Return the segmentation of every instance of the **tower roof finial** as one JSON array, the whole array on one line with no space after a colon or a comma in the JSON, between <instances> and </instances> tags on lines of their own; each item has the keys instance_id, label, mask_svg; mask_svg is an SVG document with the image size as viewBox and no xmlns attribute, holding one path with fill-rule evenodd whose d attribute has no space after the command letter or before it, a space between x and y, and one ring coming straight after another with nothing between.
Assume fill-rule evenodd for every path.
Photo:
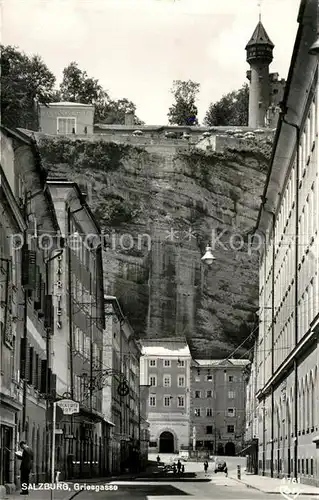
<instances>
[{"instance_id":1,"label":"tower roof finial","mask_svg":"<svg viewBox=\"0 0 319 500\"><path fill-rule=\"evenodd\" d=\"M259 17L259 22L261 22L261 12L262 4L262 0L258 0L258 5L257 3L258 7Z\"/></svg>"}]
</instances>

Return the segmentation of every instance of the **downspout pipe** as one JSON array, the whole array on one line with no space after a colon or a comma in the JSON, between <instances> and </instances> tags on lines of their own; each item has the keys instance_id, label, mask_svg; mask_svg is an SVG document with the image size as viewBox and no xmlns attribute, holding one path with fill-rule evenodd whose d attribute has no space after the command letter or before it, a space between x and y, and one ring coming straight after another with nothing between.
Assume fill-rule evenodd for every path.
<instances>
[{"instance_id":1,"label":"downspout pipe","mask_svg":"<svg viewBox=\"0 0 319 500\"><path fill-rule=\"evenodd\" d=\"M276 216L275 212L266 210L264 206L266 202L266 198L263 201L263 210L271 214L272 218L272 238L273 242L272 251L272 266L271 289L272 291L271 308L271 372L273 375L275 369L274 362L274 351L275 329L276 320L275 315L275 243L276 233L275 228ZM274 389L272 385L271 390L271 453L270 468L271 478L274 474L274 402ZM266 430L265 425L265 399L263 405L263 469L262 474L265 475L265 456L266 452L265 433ZM262 230L257 230L262 234L264 238L265 243L264 247L264 251L266 250L267 240L267 236Z\"/></svg>"},{"instance_id":2,"label":"downspout pipe","mask_svg":"<svg viewBox=\"0 0 319 500\"><path fill-rule=\"evenodd\" d=\"M50 365L49 367L50 355L50 335L48 327L46 330L46 354L47 362L46 385L46 429L46 443L47 473L49 478L50 463L51 455L50 457L49 434L49 426L48 417L50 405L50 401L52 404L52 412L53 410L53 405L54 401L50 399L49 394L49 371ZM63 254L63 249L57 253L51 257L47 258L45 261L46 283L46 295L49 295L49 263Z\"/></svg>"},{"instance_id":3,"label":"downspout pipe","mask_svg":"<svg viewBox=\"0 0 319 500\"><path fill-rule=\"evenodd\" d=\"M265 476L266 462L265 458L266 454L266 426L265 417L266 419L265 410L265 397L262 402L263 406L262 423L262 476ZM258 232L262 234L264 241L264 258L266 253L267 237L264 231L258 229ZM255 374L256 380L254 395L254 401L257 388L257 369ZM263 358L263 369L265 374L265 355ZM265 257L264 260L263 266L265 271L266 269ZM258 455L259 453L257 448L257 464L258 462ZM263 377L263 385L265 382L265 377ZM258 353L258 345L257 349L255 354ZM263 201L263 207L265 202ZM260 259L260 253L259 256Z\"/></svg>"},{"instance_id":4,"label":"downspout pipe","mask_svg":"<svg viewBox=\"0 0 319 500\"><path fill-rule=\"evenodd\" d=\"M271 345L272 349L271 354L271 373L273 374L275 370L274 348L275 338L275 321L276 323L275 314L275 265L276 243L276 230L275 225L276 221L276 217L275 213L272 213L272 226L273 226L272 230L273 234L272 257L272 295L271 310L272 314L271 341Z\"/></svg>"},{"instance_id":5,"label":"downspout pipe","mask_svg":"<svg viewBox=\"0 0 319 500\"><path fill-rule=\"evenodd\" d=\"M68 241L67 248L68 277L68 302L69 324L69 339L70 353L69 357L70 365L70 395L72 400L74 400L74 378L73 355L73 316L72 293L72 259L70 246ZM70 207L67 208L67 237L69 240L71 233L71 216L85 208L86 207L82 205L81 207L75 210L71 211ZM69 442L69 455L73 455L73 438ZM71 435L73 435L74 425L74 418L71 414ZM68 475L73 476L73 466L71 471L68 471Z\"/></svg>"},{"instance_id":6,"label":"downspout pipe","mask_svg":"<svg viewBox=\"0 0 319 500\"><path fill-rule=\"evenodd\" d=\"M299 192L298 194L300 178L300 154L299 150L300 142L300 127L297 125L288 121L283 116L282 121L296 130L296 164L295 187L295 265L294 276L295 280L294 309L295 314L294 323L294 343L297 347L299 334L298 327L298 321L299 317L298 308L298 288L299 283L298 276L299 250L299 214L300 210L299 203ZM294 409L294 432L295 436L294 441L294 476L297 480L298 474L297 466L298 456L298 364L296 358L294 361L294 402L295 400Z\"/></svg>"}]
</instances>

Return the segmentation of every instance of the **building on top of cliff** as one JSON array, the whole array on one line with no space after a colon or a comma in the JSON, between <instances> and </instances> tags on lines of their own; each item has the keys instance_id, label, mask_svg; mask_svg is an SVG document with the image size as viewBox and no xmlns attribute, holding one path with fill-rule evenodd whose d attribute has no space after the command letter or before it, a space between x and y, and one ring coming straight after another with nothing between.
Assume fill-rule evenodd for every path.
<instances>
[{"instance_id":1,"label":"building on top of cliff","mask_svg":"<svg viewBox=\"0 0 319 500\"><path fill-rule=\"evenodd\" d=\"M150 386L147 410L147 420L150 425L150 434L149 451L155 453L172 453L188 449L189 439L190 404L190 382L191 354L186 339L182 338L165 338L163 339L149 339L141 340L142 350L142 356L140 360L140 376L141 384Z\"/></svg>"},{"instance_id":2,"label":"building on top of cliff","mask_svg":"<svg viewBox=\"0 0 319 500\"><path fill-rule=\"evenodd\" d=\"M278 73L273 73L269 74L269 66L273 59L273 53L274 45L270 39L260 19L250 39L245 48L247 55L247 61L250 65L250 69L247 73L247 77L250 83L249 96L249 127L256 128L265 127L274 128L276 127L280 111L279 104L282 100L285 86L285 79L279 79Z\"/></svg>"},{"instance_id":3,"label":"building on top of cliff","mask_svg":"<svg viewBox=\"0 0 319 500\"><path fill-rule=\"evenodd\" d=\"M38 105L39 127L39 131L45 134L54 135L88 135L93 134L93 126L95 109L94 105L71 102L56 102L45 105Z\"/></svg>"}]
</instances>

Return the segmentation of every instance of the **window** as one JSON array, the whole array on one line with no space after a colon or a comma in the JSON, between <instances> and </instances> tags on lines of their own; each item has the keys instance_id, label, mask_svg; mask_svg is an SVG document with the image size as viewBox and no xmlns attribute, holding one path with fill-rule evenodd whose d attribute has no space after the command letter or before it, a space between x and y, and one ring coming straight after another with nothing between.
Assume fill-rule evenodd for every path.
<instances>
[{"instance_id":1,"label":"window","mask_svg":"<svg viewBox=\"0 0 319 500\"><path fill-rule=\"evenodd\" d=\"M150 395L149 402L149 406L151 407L155 407L156 405L156 396L152 395L151 397Z\"/></svg>"},{"instance_id":2,"label":"window","mask_svg":"<svg viewBox=\"0 0 319 500\"><path fill-rule=\"evenodd\" d=\"M212 408L207 408L206 411L206 416L208 417L212 417Z\"/></svg>"},{"instance_id":3,"label":"window","mask_svg":"<svg viewBox=\"0 0 319 500\"><path fill-rule=\"evenodd\" d=\"M178 379L178 387L184 387L185 385L185 377L183 376L179 376Z\"/></svg>"},{"instance_id":4,"label":"window","mask_svg":"<svg viewBox=\"0 0 319 500\"><path fill-rule=\"evenodd\" d=\"M171 385L171 376L169 375L164 375L163 380L163 386L166 387L170 387Z\"/></svg>"},{"instance_id":5,"label":"window","mask_svg":"<svg viewBox=\"0 0 319 500\"><path fill-rule=\"evenodd\" d=\"M168 396L164 396L164 407L170 407L171 405L171 401L172 397L167 395Z\"/></svg>"},{"instance_id":6,"label":"window","mask_svg":"<svg viewBox=\"0 0 319 500\"><path fill-rule=\"evenodd\" d=\"M185 367L185 360L178 360L177 365L178 363L178 367L183 368L181 367Z\"/></svg>"},{"instance_id":7,"label":"window","mask_svg":"<svg viewBox=\"0 0 319 500\"><path fill-rule=\"evenodd\" d=\"M166 367L170 367L171 365L171 363L169 359L164 359L163 362L163 366Z\"/></svg>"},{"instance_id":8,"label":"window","mask_svg":"<svg viewBox=\"0 0 319 500\"><path fill-rule=\"evenodd\" d=\"M149 366L152 367L156 367L156 360L154 359L150 359L149 362Z\"/></svg>"},{"instance_id":9,"label":"window","mask_svg":"<svg viewBox=\"0 0 319 500\"><path fill-rule=\"evenodd\" d=\"M211 382L213 381L213 379L212 375L207 375L206 377L206 381Z\"/></svg>"},{"instance_id":10,"label":"window","mask_svg":"<svg viewBox=\"0 0 319 500\"><path fill-rule=\"evenodd\" d=\"M211 398L212 396L212 390L207 390L206 392L206 396L207 398Z\"/></svg>"},{"instance_id":11,"label":"window","mask_svg":"<svg viewBox=\"0 0 319 500\"><path fill-rule=\"evenodd\" d=\"M212 426L206 426L206 434L212 434L213 430Z\"/></svg>"},{"instance_id":12,"label":"window","mask_svg":"<svg viewBox=\"0 0 319 500\"><path fill-rule=\"evenodd\" d=\"M185 401L184 396L178 396L177 402L177 406L180 407L184 407L185 405Z\"/></svg>"},{"instance_id":13,"label":"window","mask_svg":"<svg viewBox=\"0 0 319 500\"><path fill-rule=\"evenodd\" d=\"M201 413L200 408L196 408L198 409L194 409L194 414L196 417L200 417L201 415Z\"/></svg>"},{"instance_id":14,"label":"window","mask_svg":"<svg viewBox=\"0 0 319 500\"><path fill-rule=\"evenodd\" d=\"M227 433L234 433L234 425L228 425L227 428Z\"/></svg>"},{"instance_id":15,"label":"window","mask_svg":"<svg viewBox=\"0 0 319 500\"><path fill-rule=\"evenodd\" d=\"M195 398L200 398L201 396L201 391L197 390L196 392L195 390Z\"/></svg>"},{"instance_id":16,"label":"window","mask_svg":"<svg viewBox=\"0 0 319 500\"><path fill-rule=\"evenodd\" d=\"M235 392L233 391L229 391L228 394L228 398L230 399L234 399L235 397Z\"/></svg>"},{"instance_id":17,"label":"window","mask_svg":"<svg viewBox=\"0 0 319 500\"><path fill-rule=\"evenodd\" d=\"M229 382L233 382L234 381L234 377L232 376L228 376L228 380Z\"/></svg>"},{"instance_id":18,"label":"window","mask_svg":"<svg viewBox=\"0 0 319 500\"><path fill-rule=\"evenodd\" d=\"M229 417L233 417L235 414L235 409L233 408L228 408L227 411L227 416Z\"/></svg>"},{"instance_id":19,"label":"window","mask_svg":"<svg viewBox=\"0 0 319 500\"><path fill-rule=\"evenodd\" d=\"M57 133L60 134L69 134L76 133L76 118L66 118L58 117L57 120Z\"/></svg>"},{"instance_id":20,"label":"window","mask_svg":"<svg viewBox=\"0 0 319 500\"><path fill-rule=\"evenodd\" d=\"M151 375L149 378L149 385L151 386L155 386L153 387L157 386L157 382L156 377L155 375Z\"/></svg>"}]
</instances>

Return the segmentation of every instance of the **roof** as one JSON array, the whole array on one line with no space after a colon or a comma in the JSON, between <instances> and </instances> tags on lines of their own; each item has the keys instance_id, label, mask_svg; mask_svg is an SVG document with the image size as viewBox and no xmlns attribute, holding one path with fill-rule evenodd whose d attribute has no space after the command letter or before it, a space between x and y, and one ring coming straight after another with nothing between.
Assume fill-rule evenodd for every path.
<instances>
[{"instance_id":1,"label":"roof","mask_svg":"<svg viewBox=\"0 0 319 500\"><path fill-rule=\"evenodd\" d=\"M142 355L148 356L161 357L191 357L190 349L187 343L186 339L178 338L166 338L162 339L146 339L141 340L142 351Z\"/></svg>"},{"instance_id":2,"label":"roof","mask_svg":"<svg viewBox=\"0 0 319 500\"><path fill-rule=\"evenodd\" d=\"M274 48L274 45L270 39L261 21L259 21L255 29L251 38L246 46L246 49L250 46L254 45L259 44L265 45L266 44Z\"/></svg>"},{"instance_id":3,"label":"roof","mask_svg":"<svg viewBox=\"0 0 319 500\"><path fill-rule=\"evenodd\" d=\"M57 232L60 228L57 217L54 204L50 193L45 189L47 178L47 172L43 166L38 146L32 132L30 135L25 134L21 129L10 129L6 127L1 125L0 129L3 133L9 137L16 139L30 146L34 157L35 162L34 162L39 178L43 191L45 197L47 202L53 226Z\"/></svg>"},{"instance_id":4,"label":"roof","mask_svg":"<svg viewBox=\"0 0 319 500\"><path fill-rule=\"evenodd\" d=\"M90 104L86 104L75 102L62 101L60 102L55 102L49 103L46 105L40 105L40 107L47 107L58 106L77 107L90 107L94 108L94 105Z\"/></svg>"},{"instance_id":5,"label":"roof","mask_svg":"<svg viewBox=\"0 0 319 500\"><path fill-rule=\"evenodd\" d=\"M201 360L195 359L197 360L193 360L200 366L223 366L223 367L232 365L235 366L245 366L251 363L248 359L223 359L205 360Z\"/></svg>"},{"instance_id":6,"label":"roof","mask_svg":"<svg viewBox=\"0 0 319 500\"><path fill-rule=\"evenodd\" d=\"M78 184L72 181L65 179L52 178L48 178L46 182L48 186L53 185L58 185L62 186L71 187L75 189L79 198L81 204L86 210L93 223L95 226L98 233L101 233L101 229L98 223L96 218L93 213L90 207L85 200L85 198Z\"/></svg>"}]
</instances>

